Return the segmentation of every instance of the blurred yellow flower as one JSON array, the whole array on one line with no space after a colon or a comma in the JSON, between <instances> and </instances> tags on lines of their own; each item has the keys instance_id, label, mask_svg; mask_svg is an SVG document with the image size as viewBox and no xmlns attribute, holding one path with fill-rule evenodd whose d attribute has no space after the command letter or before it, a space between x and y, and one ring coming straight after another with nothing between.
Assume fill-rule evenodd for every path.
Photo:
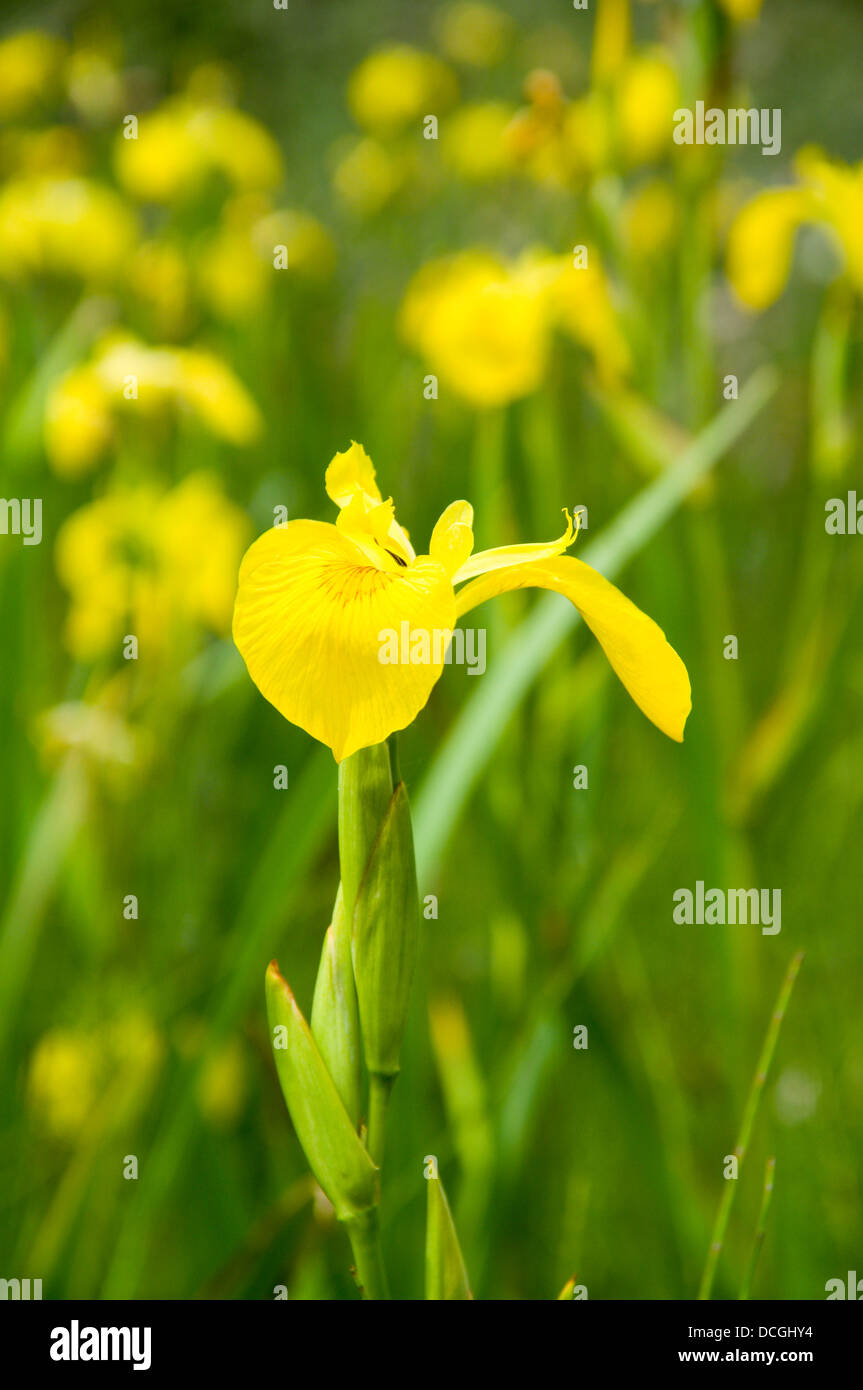
<instances>
[{"instance_id":1,"label":"blurred yellow flower","mask_svg":"<svg viewBox=\"0 0 863 1390\"><path fill-rule=\"evenodd\" d=\"M123 274L137 235L136 219L119 195L107 187L83 178L32 177L15 178L0 189L0 275L14 279L46 272L80 277L91 283L111 283Z\"/></svg>"},{"instance_id":2,"label":"blurred yellow flower","mask_svg":"<svg viewBox=\"0 0 863 1390\"><path fill-rule=\"evenodd\" d=\"M22 32L0 41L0 119L9 120L27 113L30 109L53 96L58 84L59 73L66 46L58 39L46 33L34 30Z\"/></svg>"},{"instance_id":3,"label":"blurred yellow flower","mask_svg":"<svg viewBox=\"0 0 863 1390\"><path fill-rule=\"evenodd\" d=\"M598 374L605 385L615 384L628 373L630 366L630 353L613 299L610 285L602 269L598 251L586 245L579 254L579 265L567 256L540 259L537 264L544 286L550 321L572 337L592 355ZM586 253L586 262L582 265L581 258Z\"/></svg>"},{"instance_id":4,"label":"blurred yellow flower","mask_svg":"<svg viewBox=\"0 0 863 1390\"><path fill-rule=\"evenodd\" d=\"M507 103L494 101L462 105L446 122L441 134L441 150L444 161L464 180L480 182L501 177L514 168L512 148L506 134L515 115L515 108Z\"/></svg>"},{"instance_id":5,"label":"blurred yellow flower","mask_svg":"<svg viewBox=\"0 0 863 1390\"><path fill-rule=\"evenodd\" d=\"M500 9L477 0L456 0L456 2L445 6L437 19L437 37L442 49L448 58L455 62L480 68L492 66L501 61L512 38L514 27L512 19Z\"/></svg>"},{"instance_id":6,"label":"blurred yellow flower","mask_svg":"<svg viewBox=\"0 0 863 1390\"><path fill-rule=\"evenodd\" d=\"M565 163L576 179L591 177L607 167L611 161L614 147L613 133L606 100L597 92L591 92L569 104L564 117L562 127L562 141Z\"/></svg>"},{"instance_id":7,"label":"blurred yellow flower","mask_svg":"<svg viewBox=\"0 0 863 1390\"><path fill-rule=\"evenodd\" d=\"M202 1064L197 1081L197 1101L202 1114L216 1129L229 1129L235 1124L242 1110L248 1090L248 1065L244 1048L240 1039L234 1035L209 1052Z\"/></svg>"},{"instance_id":8,"label":"blurred yellow flower","mask_svg":"<svg viewBox=\"0 0 863 1390\"><path fill-rule=\"evenodd\" d=\"M113 436L113 421L109 398L96 370L89 366L72 368L53 386L46 399L44 429L45 448L52 467L62 477L76 478L88 472L103 455Z\"/></svg>"},{"instance_id":9,"label":"blurred yellow flower","mask_svg":"<svg viewBox=\"0 0 863 1390\"><path fill-rule=\"evenodd\" d=\"M800 151L794 163L800 183L793 187L762 190L739 211L728 232L726 268L728 278L739 300L746 308L760 313L778 298L787 283L793 254L794 236L802 223L812 223L827 231L843 262L846 275L858 293L863 294L863 242L859 233L863 222L863 162L853 167L831 160L813 146Z\"/></svg>"},{"instance_id":10,"label":"blurred yellow flower","mask_svg":"<svg viewBox=\"0 0 863 1390\"><path fill-rule=\"evenodd\" d=\"M591 82L600 86L616 78L621 71L630 47L631 37L631 21L629 0L597 0L591 59Z\"/></svg>"},{"instance_id":11,"label":"blurred yellow flower","mask_svg":"<svg viewBox=\"0 0 863 1390\"><path fill-rule=\"evenodd\" d=\"M42 756L49 765L54 765L70 752L83 755L90 765L119 772L139 767L149 750L149 741L144 731L131 725L109 705L105 698L106 688L100 689L99 702L72 701L51 707L40 715L35 727L35 738Z\"/></svg>"},{"instance_id":12,"label":"blurred yellow flower","mask_svg":"<svg viewBox=\"0 0 863 1390\"><path fill-rule=\"evenodd\" d=\"M524 84L524 92L529 104L515 112L504 133L505 146L511 159L530 177L538 182L566 185L571 172L564 131L568 112L568 106L558 79L554 73L546 69L534 69L528 74Z\"/></svg>"},{"instance_id":13,"label":"blurred yellow flower","mask_svg":"<svg viewBox=\"0 0 863 1390\"><path fill-rule=\"evenodd\" d=\"M331 235L317 219L302 210L286 208L274 210L257 220L252 228L252 239L260 255L272 265L276 247L285 246L287 253L289 271L311 280L325 280L333 274L336 262L336 247Z\"/></svg>"},{"instance_id":14,"label":"blurred yellow flower","mask_svg":"<svg viewBox=\"0 0 863 1390\"><path fill-rule=\"evenodd\" d=\"M208 351L189 348L177 351L178 367L177 397L181 404L188 405L213 434L237 446L245 446L254 442L262 432L263 422L259 410L245 388L226 363Z\"/></svg>"},{"instance_id":15,"label":"blurred yellow flower","mask_svg":"<svg viewBox=\"0 0 863 1390\"><path fill-rule=\"evenodd\" d=\"M66 176L80 174L85 168L87 158L82 133L69 126L56 125L37 130L9 129L0 133L0 170L8 176L14 174Z\"/></svg>"},{"instance_id":16,"label":"blurred yellow flower","mask_svg":"<svg viewBox=\"0 0 863 1390\"><path fill-rule=\"evenodd\" d=\"M587 248L587 263L576 268L570 258L532 251L510 265L485 252L473 250L425 265L410 282L400 312L400 326L405 339L420 352L441 382L475 407L496 407L534 392L541 384L547 368L553 329L561 328L590 351L604 380L615 380L629 369L629 353L596 251Z\"/></svg>"},{"instance_id":17,"label":"blurred yellow flower","mask_svg":"<svg viewBox=\"0 0 863 1390\"><path fill-rule=\"evenodd\" d=\"M28 1078L28 1099L44 1125L55 1137L67 1140L74 1138L83 1128L98 1097L102 1070L100 1052L95 1037L72 1029L57 1028L43 1035L37 1044L31 1057Z\"/></svg>"},{"instance_id":18,"label":"blurred yellow flower","mask_svg":"<svg viewBox=\"0 0 863 1390\"><path fill-rule=\"evenodd\" d=\"M546 369L549 348L548 325L545 300L532 281L493 256L480 251L469 251L427 264L412 278L401 308L401 329L407 341L419 351L441 382L476 407L498 406L533 392L540 385Z\"/></svg>"},{"instance_id":19,"label":"blurred yellow flower","mask_svg":"<svg viewBox=\"0 0 863 1390\"><path fill-rule=\"evenodd\" d=\"M127 282L157 336L171 338L179 337L189 326L192 320L192 279L188 259L179 245L166 239L153 239L141 244L130 259Z\"/></svg>"},{"instance_id":20,"label":"blurred yellow flower","mask_svg":"<svg viewBox=\"0 0 863 1390\"><path fill-rule=\"evenodd\" d=\"M268 131L251 117L229 106L199 104L184 97L175 97L139 120L137 138L116 137L114 161L118 179L127 191L139 200L161 203L181 202L197 195L209 174L221 174L232 188L239 191L269 190L283 180L283 165L278 145Z\"/></svg>"},{"instance_id":21,"label":"blurred yellow flower","mask_svg":"<svg viewBox=\"0 0 863 1390\"><path fill-rule=\"evenodd\" d=\"M734 20L738 22L746 22L758 18L764 0L719 0L720 7Z\"/></svg>"},{"instance_id":22,"label":"blurred yellow flower","mask_svg":"<svg viewBox=\"0 0 863 1390\"><path fill-rule=\"evenodd\" d=\"M858 293L863 293L863 162L850 166L831 160L819 148L808 146L800 150L795 160L796 171L809 190L811 202L811 220L830 231L843 256L847 272Z\"/></svg>"},{"instance_id":23,"label":"blurred yellow flower","mask_svg":"<svg viewBox=\"0 0 863 1390\"><path fill-rule=\"evenodd\" d=\"M206 240L197 257L199 279L203 296L215 314L223 319L242 321L254 317L273 293L275 275L286 271L292 279L324 280L332 273L335 263L335 246L327 230L312 216L295 209L272 210L268 201L246 196L226 205L221 225Z\"/></svg>"},{"instance_id":24,"label":"blurred yellow flower","mask_svg":"<svg viewBox=\"0 0 863 1390\"><path fill-rule=\"evenodd\" d=\"M110 332L97 344L90 362L69 370L53 387L47 398L44 429L46 450L53 469L65 477L78 476L95 466L113 437L116 412L136 410L145 418L159 413L170 405L189 411L214 435L236 446L248 446L258 438L264 425L255 402L227 364L210 352L196 348L152 347L123 332Z\"/></svg>"},{"instance_id":25,"label":"blurred yellow flower","mask_svg":"<svg viewBox=\"0 0 863 1390\"><path fill-rule=\"evenodd\" d=\"M114 490L70 515L59 531L56 552L57 573L71 600L65 635L69 651L78 659L88 662L119 651L123 636L133 633L151 658L172 645L176 637L203 627L221 636L229 627L237 566L250 530L244 514L226 498L212 474L194 473L166 492L153 484Z\"/></svg>"},{"instance_id":26,"label":"blurred yellow flower","mask_svg":"<svg viewBox=\"0 0 863 1390\"><path fill-rule=\"evenodd\" d=\"M70 1143L78 1138L86 1127L96 1122L109 1129L138 1108L146 1096L164 1053L161 1037L149 1017L134 1009L121 1019L93 1027L57 1027L42 1035L31 1054L27 1082L28 1101L43 1127L56 1138Z\"/></svg>"},{"instance_id":27,"label":"blurred yellow flower","mask_svg":"<svg viewBox=\"0 0 863 1390\"><path fill-rule=\"evenodd\" d=\"M686 669L657 626L601 575L578 560L563 555L576 536L569 517L564 535L547 544L507 546L473 554L473 508L459 500L447 507L432 532L428 554L417 556L395 513L392 500L382 500L372 462L357 443L333 458L326 472L326 492L339 509L336 525L299 519L259 536L242 561L233 624L234 640L257 687L283 716L331 748L338 761L408 725L425 705L444 667L444 648L459 618L497 594L525 587L546 588L568 596L598 640L608 660L639 708L668 736L680 741L692 701ZM393 634L410 648L391 663L382 661L382 640Z\"/></svg>"},{"instance_id":28,"label":"blurred yellow flower","mask_svg":"<svg viewBox=\"0 0 863 1390\"><path fill-rule=\"evenodd\" d=\"M729 231L727 247L726 272L738 298L749 309L760 313L776 300L785 286L790 270L795 232L809 210L809 198L804 190L791 188L764 191L758 194L740 211Z\"/></svg>"},{"instance_id":29,"label":"blurred yellow flower","mask_svg":"<svg viewBox=\"0 0 863 1390\"><path fill-rule=\"evenodd\" d=\"M356 213L362 216L373 216L405 187L414 169L414 162L406 151L390 149L372 136L344 144L333 174L333 185L340 198Z\"/></svg>"},{"instance_id":30,"label":"blurred yellow flower","mask_svg":"<svg viewBox=\"0 0 863 1390\"><path fill-rule=\"evenodd\" d=\"M380 135L393 134L428 114L439 116L453 105L457 97L457 83L451 69L438 58L408 45L397 45L377 50L364 59L351 75L348 86L348 103L352 114L360 127Z\"/></svg>"},{"instance_id":31,"label":"blurred yellow flower","mask_svg":"<svg viewBox=\"0 0 863 1390\"><path fill-rule=\"evenodd\" d=\"M650 163L672 146L673 114L679 103L680 89L677 73L670 59L660 50L634 55L622 68L617 83L616 106L618 142L622 157L630 166Z\"/></svg>"},{"instance_id":32,"label":"blurred yellow flower","mask_svg":"<svg viewBox=\"0 0 863 1390\"><path fill-rule=\"evenodd\" d=\"M229 225L219 227L205 241L196 257L198 281L203 298L217 317L231 321L241 321L251 319L259 312L266 295L272 263L269 271L266 263L256 250L249 229Z\"/></svg>"},{"instance_id":33,"label":"blurred yellow flower","mask_svg":"<svg viewBox=\"0 0 863 1390\"><path fill-rule=\"evenodd\" d=\"M66 68L66 84L71 102L89 123L101 124L121 114L124 92L122 77L110 46L76 45L71 52Z\"/></svg>"}]
</instances>

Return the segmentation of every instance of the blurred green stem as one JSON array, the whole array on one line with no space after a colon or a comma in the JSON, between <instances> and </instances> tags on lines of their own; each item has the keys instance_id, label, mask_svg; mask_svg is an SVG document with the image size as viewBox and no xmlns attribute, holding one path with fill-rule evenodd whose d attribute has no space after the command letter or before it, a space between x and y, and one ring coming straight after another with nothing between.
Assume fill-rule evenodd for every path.
<instances>
[{"instance_id":1,"label":"blurred green stem","mask_svg":"<svg viewBox=\"0 0 863 1390\"><path fill-rule=\"evenodd\" d=\"M776 1160L774 1155L767 1160L762 1198L751 1252L738 1299L744 1301L749 1298L755 1271L766 1234L766 1223L773 1192Z\"/></svg>"},{"instance_id":2,"label":"blurred green stem","mask_svg":"<svg viewBox=\"0 0 863 1390\"><path fill-rule=\"evenodd\" d=\"M776 1045L804 953L800 951L793 956L782 984L761 1051L748 1095L734 1152L738 1160L738 1175L736 1179L727 1179L716 1217L698 1295L700 1302L710 1298L719 1258L724 1242L740 1174Z\"/></svg>"}]
</instances>

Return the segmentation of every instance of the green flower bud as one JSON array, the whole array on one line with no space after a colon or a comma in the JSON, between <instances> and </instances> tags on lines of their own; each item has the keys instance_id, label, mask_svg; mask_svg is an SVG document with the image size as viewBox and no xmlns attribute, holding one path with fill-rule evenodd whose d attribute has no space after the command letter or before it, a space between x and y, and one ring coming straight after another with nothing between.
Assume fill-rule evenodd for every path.
<instances>
[{"instance_id":1,"label":"green flower bud","mask_svg":"<svg viewBox=\"0 0 863 1390\"><path fill-rule=\"evenodd\" d=\"M361 1095L361 1053L358 1010L352 964L349 926L345 918L342 891L340 887L333 912L333 922L326 934L316 982L310 1021L311 1032L355 1129L359 1126Z\"/></svg>"},{"instance_id":2,"label":"green flower bud","mask_svg":"<svg viewBox=\"0 0 863 1390\"><path fill-rule=\"evenodd\" d=\"M378 1200L378 1171L362 1144L292 992L274 960L268 968L266 979L267 1008L277 1073L295 1131L316 1179L333 1205L339 1220L350 1221L371 1209Z\"/></svg>"}]
</instances>

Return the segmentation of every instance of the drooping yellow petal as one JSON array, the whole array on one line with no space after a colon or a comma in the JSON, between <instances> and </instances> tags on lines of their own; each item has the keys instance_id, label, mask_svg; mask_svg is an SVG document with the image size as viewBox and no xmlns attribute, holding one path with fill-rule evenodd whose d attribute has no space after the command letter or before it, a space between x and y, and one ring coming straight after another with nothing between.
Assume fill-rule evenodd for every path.
<instances>
[{"instance_id":1,"label":"drooping yellow petal","mask_svg":"<svg viewBox=\"0 0 863 1390\"><path fill-rule=\"evenodd\" d=\"M506 569L539 561L551 559L562 554L575 539L578 527L564 509L567 520L567 529L561 537L548 543L524 544L501 547L479 552L467 559L453 576L453 583L456 584L494 570Z\"/></svg>"},{"instance_id":2,"label":"drooping yellow petal","mask_svg":"<svg viewBox=\"0 0 863 1390\"><path fill-rule=\"evenodd\" d=\"M472 526L473 520L473 508L465 501L456 501L449 505L436 523L431 538L429 550L431 557L441 563L451 577L455 574L468 558L472 550L474 541Z\"/></svg>"},{"instance_id":3,"label":"drooping yellow petal","mask_svg":"<svg viewBox=\"0 0 863 1390\"><path fill-rule=\"evenodd\" d=\"M411 723L425 703L442 670L446 641L433 642L434 634L450 632L455 622L455 600L450 580L442 565L424 556L408 568L385 570L372 565L363 551L333 525L299 519L265 533L250 548L241 565L233 628L234 640L257 687L282 715L331 748L337 761Z\"/></svg>"},{"instance_id":4,"label":"drooping yellow petal","mask_svg":"<svg viewBox=\"0 0 863 1390\"><path fill-rule=\"evenodd\" d=\"M685 723L691 708L690 680L683 662L665 638L661 629L597 571L571 556L490 573L473 581L457 595L456 610L459 617L496 594L531 586L554 590L569 598L600 643L614 671L643 713L663 732L676 741L682 741Z\"/></svg>"},{"instance_id":5,"label":"drooping yellow petal","mask_svg":"<svg viewBox=\"0 0 863 1390\"><path fill-rule=\"evenodd\" d=\"M353 441L350 448L335 454L326 471L325 486L328 495L340 508L346 506L357 493L362 492L379 503L382 499L376 481L375 469L363 446Z\"/></svg>"}]
</instances>

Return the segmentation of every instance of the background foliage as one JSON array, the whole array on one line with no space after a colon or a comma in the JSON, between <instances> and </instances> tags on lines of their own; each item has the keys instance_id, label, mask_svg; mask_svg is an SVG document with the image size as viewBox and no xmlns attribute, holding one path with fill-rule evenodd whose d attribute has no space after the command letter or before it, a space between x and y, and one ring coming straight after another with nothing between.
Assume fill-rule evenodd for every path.
<instances>
[{"instance_id":1,"label":"background foliage","mask_svg":"<svg viewBox=\"0 0 863 1390\"><path fill-rule=\"evenodd\" d=\"M860 634L863 539L824 533L824 505L860 479L860 293L816 228L800 234L786 292L760 316L744 312L724 276L724 242L733 215L759 187L792 183L794 152L813 142L841 161L861 158L859 70L863 14L856 3L767 0L757 22L739 27L712 4L636 4L636 45L665 44L689 93L726 92L784 113L781 156L723 148L696 168L664 149L641 167L614 160L579 181L513 175L474 185L447 173L414 127L403 141L417 169L377 211L352 209L332 181L357 130L344 98L349 74L372 49L395 41L437 51L441 5L292 1L288 13L212 0L206 7L157 2L121 15L104 5L5 6L6 31L37 27L102 58L121 86L102 113L62 93L3 123L2 178L16 178L15 130L75 129L89 178L117 188L112 153L123 114L157 105L204 65L277 140L286 168L271 202L318 218L330 243L318 273L275 280L259 313L221 316L198 288L172 333L153 323L153 295L45 268L2 278L2 494L44 498L43 545L0 536L0 630L2 645L0 1252L5 1276L42 1277L46 1297L268 1298L284 1282L293 1298L352 1298L346 1242L310 1184L273 1075L263 1006L263 969L274 955L306 1007L337 883L334 761L259 698L225 632L187 612L188 578L170 571L154 630L172 635L129 670L118 644L94 657L69 649L69 591L57 571L57 539L65 520L120 485L169 487L203 467L258 534L283 502L293 516L328 517L322 469L351 437L364 442L416 543L455 496L475 503L478 548L558 534L561 505L587 504L591 542L723 407L722 378L773 364L778 388L695 495L659 531L645 530L620 582L660 622L691 671L695 705L682 749L663 740L627 699L580 627L548 652L510 715L504 702L471 785L461 788L445 742L536 603L520 593L488 609L489 671L477 681L449 669L400 751L417 818L423 894L437 894L440 916L426 922L403 1074L393 1097L382 1232L394 1288L421 1298L425 1155L437 1154L478 1298L552 1298L574 1271L593 1299L693 1297L755 1062L790 955L807 950L740 1180L715 1294L736 1297L755 1231L767 1155L776 1155L775 1191L753 1297L813 1298L860 1262L863 1059L858 844L863 827ZM634 362L628 395L605 389L583 347L560 339L540 391L491 411L421 392L425 366L399 335L399 303L424 262L478 244L508 257L539 241L558 254L584 239L599 247ZM149 343L202 347L226 364L257 406L263 426L238 445L187 411L124 419L98 463L69 476L46 450L45 404L62 373L89 360L106 318ZM523 105L526 73L553 68L568 96L588 90L593 19L550 0L512 1L506 52L494 67L458 67L462 96ZM671 893L696 883L782 889L783 931L674 925ZM138 206L145 236L171 239L195 280L228 195L217 179L184 204ZM626 232L628 199L656 174L677 228L656 250ZM448 797L460 810L442 842L425 840ZM134 512L145 542L160 525L151 501ZM573 790L574 765L589 766L589 791ZM572 1049L575 1025L588 1025L589 1050ZM123 1180L124 1156L138 1156L139 1180ZM289 790L273 789L275 765L289 767ZM739 637L739 660L722 658L728 633ZM139 897L137 921L122 914L129 893Z\"/></svg>"}]
</instances>

